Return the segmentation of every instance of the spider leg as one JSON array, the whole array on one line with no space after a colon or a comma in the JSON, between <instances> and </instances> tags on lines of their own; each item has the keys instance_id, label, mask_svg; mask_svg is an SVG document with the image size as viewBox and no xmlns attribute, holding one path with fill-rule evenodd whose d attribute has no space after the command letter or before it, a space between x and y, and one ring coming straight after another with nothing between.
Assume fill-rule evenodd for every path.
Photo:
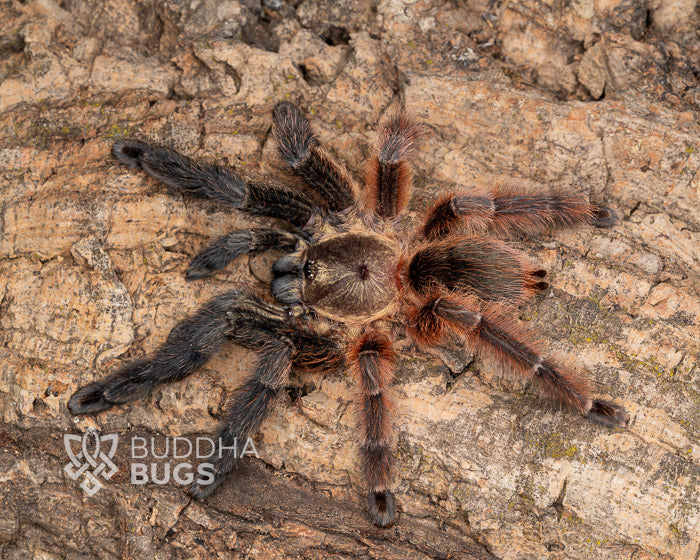
<instances>
[{"instance_id":1,"label":"spider leg","mask_svg":"<svg viewBox=\"0 0 700 560\"><path fill-rule=\"evenodd\" d=\"M243 294L239 291L231 291L218 296L210 301L195 314L176 325L169 334L165 342L152 358L136 360L103 379L80 388L69 400L68 407L72 415L94 413L147 395L158 385L183 379L207 362L216 352L228 336L248 347L258 348L272 337L270 333L277 335L283 331L287 314L285 310L262 302L251 296Z\"/></svg>"},{"instance_id":2,"label":"spider leg","mask_svg":"<svg viewBox=\"0 0 700 560\"><path fill-rule=\"evenodd\" d=\"M290 310L264 301L252 295L247 295L240 298L236 307L229 315L230 329L228 336L237 343L245 347L256 350L266 346L270 340L283 339L292 341L293 350L292 361L295 368L321 372L336 370L344 364L344 357L338 337L333 333L319 333L298 322L290 322Z\"/></svg>"},{"instance_id":3,"label":"spider leg","mask_svg":"<svg viewBox=\"0 0 700 560\"><path fill-rule=\"evenodd\" d=\"M182 321L172 329L165 343L151 359L141 359L128 364L102 380L94 382L79 389L69 400L68 407L73 415L99 412L112 406L136 399L148 394L159 384L181 380L208 361L223 343L230 328L228 313L235 308L241 292L233 291L216 297L194 315Z\"/></svg>"},{"instance_id":4,"label":"spider leg","mask_svg":"<svg viewBox=\"0 0 700 560\"><path fill-rule=\"evenodd\" d=\"M188 490L193 497L201 499L211 494L225 479L226 474L232 470L238 457L236 452L238 447L257 431L263 421L270 413L288 382L292 364L293 344L287 339L269 340L259 354L253 374L233 392L229 407L221 426L212 438L216 445L213 459L213 481L206 485L194 483Z\"/></svg>"},{"instance_id":5,"label":"spider leg","mask_svg":"<svg viewBox=\"0 0 700 560\"><path fill-rule=\"evenodd\" d=\"M213 271L221 269L238 256L245 253L253 254L273 248L291 251L295 249L299 238L291 233L280 230L262 228L249 230L232 232L221 237L207 247L196 256L188 268L186 275L187 280L199 279L208 275Z\"/></svg>"},{"instance_id":6,"label":"spider leg","mask_svg":"<svg viewBox=\"0 0 700 560\"><path fill-rule=\"evenodd\" d=\"M217 445L213 462L213 481L208 485L194 484L189 488L190 494L199 499L209 496L224 481L226 474L232 470L238 458L235 448L254 434L272 410L287 384L292 367L322 372L335 370L345 362L339 343L335 338L317 333L305 328L291 327L278 321L275 315L276 308L259 300L250 300L256 307L256 325L251 325L246 319L237 325L234 340L246 346L261 348L253 374L240 386L233 393L228 410L220 427L213 437ZM272 310L273 316L268 315Z\"/></svg>"},{"instance_id":7,"label":"spider leg","mask_svg":"<svg viewBox=\"0 0 700 560\"><path fill-rule=\"evenodd\" d=\"M486 301L497 301L514 305L527 300L538 291L545 290L549 286L543 279L547 272L535 268L517 251L503 241L488 238L461 236L451 236L446 238L428 243L418 250L409 261L407 268L407 279L410 286L417 294L426 294L433 286L441 285L450 290L471 293Z\"/></svg>"},{"instance_id":8,"label":"spider leg","mask_svg":"<svg viewBox=\"0 0 700 560\"><path fill-rule=\"evenodd\" d=\"M324 336L300 325L289 325L289 311L238 291L231 291L215 298L193 316L181 322L172 330L164 344L151 359L137 360L102 380L80 388L69 400L68 407L73 415L94 413L148 394L158 385L183 379L209 360L228 336L241 345L260 351L254 373L234 391L230 407L220 428L213 438L219 443L218 456L214 461L214 481L209 485L194 486L189 490L195 497L205 497L218 487L237 459L235 444L253 434L267 416L286 385L292 365L313 370L326 371L340 367L344 362L343 353L337 340L331 336Z\"/></svg>"},{"instance_id":9,"label":"spider leg","mask_svg":"<svg viewBox=\"0 0 700 560\"><path fill-rule=\"evenodd\" d=\"M112 151L113 156L124 164L132 168L141 168L149 174L170 186L202 197L206 197L252 214L282 219L299 227L307 225L316 209L312 201L303 193L269 185L245 182L231 170L218 165L199 163L170 149L152 146L143 142L132 140L115 142Z\"/></svg>"},{"instance_id":10,"label":"spider leg","mask_svg":"<svg viewBox=\"0 0 700 560\"><path fill-rule=\"evenodd\" d=\"M281 157L304 182L323 198L328 207L333 211L341 211L354 204L354 195L357 191L354 181L344 166L337 162L329 152L322 147L313 132L307 119L293 103L281 102L273 109L273 119L276 127L275 136Z\"/></svg>"},{"instance_id":11,"label":"spider leg","mask_svg":"<svg viewBox=\"0 0 700 560\"><path fill-rule=\"evenodd\" d=\"M533 379L550 398L577 411L590 420L613 427L626 427L630 416L621 406L602 400L592 398L589 381L581 374L573 372L544 356L539 342L524 328L511 322L502 311L495 308L480 309L474 300L454 295L446 294L429 297L425 303L411 306L408 311L409 332L416 341L424 345L433 346L443 343L452 333L465 340L478 355L487 357L528 379Z\"/></svg>"},{"instance_id":12,"label":"spider leg","mask_svg":"<svg viewBox=\"0 0 700 560\"><path fill-rule=\"evenodd\" d=\"M587 203L579 197L558 192L550 193L532 191L528 192L518 192L511 189L498 188L486 193L462 193L449 195L438 201L429 213L421 231L425 237L435 239L446 235L458 229L466 230L476 234L490 229L503 234L513 234L517 233L532 235L549 228L569 227L581 223L589 223L599 227L611 228L618 222L617 215L612 209Z\"/></svg>"},{"instance_id":13,"label":"spider leg","mask_svg":"<svg viewBox=\"0 0 700 560\"><path fill-rule=\"evenodd\" d=\"M320 334L310 330L295 329L290 335L294 343L293 366L297 369L323 373L337 370L345 364L345 357L338 338L334 336Z\"/></svg>"},{"instance_id":14,"label":"spider leg","mask_svg":"<svg viewBox=\"0 0 700 560\"><path fill-rule=\"evenodd\" d=\"M362 440L360 445L361 465L369 489L368 498L369 511L373 521L379 527L390 527L395 521L395 508L393 495L389 488L392 478L394 456L391 449L394 429L392 420L393 410L389 389L394 373L396 358L390 341L386 335L376 330L365 334L350 347L348 363L359 387L357 399L358 414Z\"/></svg>"},{"instance_id":15,"label":"spider leg","mask_svg":"<svg viewBox=\"0 0 700 560\"><path fill-rule=\"evenodd\" d=\"M419 136L419 129L404 112L397 112L388 118L381 128L375 146L375 155L370 162L365 180L365 203L368 209L372 209L381 217L392 217L401 213L405 208L409 200L412 180L412 173L407 160L416 144Z\"/></svg>"}]
</instances>

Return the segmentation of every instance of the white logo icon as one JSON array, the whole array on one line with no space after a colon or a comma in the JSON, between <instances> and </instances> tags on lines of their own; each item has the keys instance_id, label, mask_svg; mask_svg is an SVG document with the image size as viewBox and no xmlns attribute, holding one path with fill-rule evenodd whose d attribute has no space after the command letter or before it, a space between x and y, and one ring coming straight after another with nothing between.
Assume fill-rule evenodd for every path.
<instances>
[{"instance_id":1,"label":"white logo icon","mask_svg":"<svg viewBox=\"0 0 700 560\"><path fill-rule=\"evenodd\" d=\"M88 496L92 496L103 486L97 477L101 476L104 480L108 480L119 470L111 459L116 453L118 438L117 434L113 434L102 436L94 429L89 429L82 436L71 434L64 434L64 445L71 462L64 467L64 471L71 479L76 480L83 474L84 479L80 486ZM76 454L73 449L73 442L81 442ZM102 444L111 444L106 453L102 449ZM89 446L90 439L94 441L93 449L90 453Z\"/></svg>"}]
</instances>

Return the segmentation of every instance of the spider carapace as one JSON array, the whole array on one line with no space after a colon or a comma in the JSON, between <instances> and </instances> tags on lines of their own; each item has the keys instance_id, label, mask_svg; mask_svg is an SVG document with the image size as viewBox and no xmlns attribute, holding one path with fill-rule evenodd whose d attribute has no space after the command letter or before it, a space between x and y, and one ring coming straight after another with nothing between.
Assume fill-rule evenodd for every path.
<instances>
[{"instance_id":1,"label":"spider carapace","mask_svg":"<svg viewBox=\"0 0 700 560\"><path fill-rule=\"evenodd\" d=\"M255 369L230 396L228 410L213 438L218 444L212 484L191 486L189 492L200 499L212 493L238 461L231 445L254 434L283 394L293 367L324 374L344 367L356 381L360 466L367 489L369 514L376 525L387 528L397 520L391 488L394 466L395 412L391 388L398 360L392 344L398 337L407 336L423 349L458 343L537 384L545 395L591 420L613 427L625 427L629 418L623 407L594 397L586 377L548 356L535 336L512 318L518 305L547 288L546 272L534 266L506 238L584 223L611 228L616 222L615 212L568 193L500 186L481 191L464 189L446 195L429 208L417 227L409 228L401 218L410 197L412 178L408 160L418 141L418 128L402 110L391 114L381 126L362 188L319 142L302 112L292 103L281 103L274 108L275 135L281 157L307 186L303 189L243 180L230 169L212 164L200 164L169 149L133 140L116 142L112 154L125 165L143 170L172 187L228 205L238 210L279 220L279 226L230 232L197 254L187 271L187 279L198 279L224 267L239 255L277 249L286 253L274 262L271 298L259 298L245 290L232 290L211 300L194 315L176 325L154 357L131 362L109 376L79 389L67 403L72 414L94 413L150 393L158 385L183 379L209 360L227 338L258 352Z\"/></svg>"},{"instance_id":2,"label":"spider carapace","mask_svg":"<svg viewBox=\"0 0 700 560\"><path fill-rule=\"evenodd\" d=\"M279 301L289 304L304 304L312 307L317 314L345 323L362 325L390 315L398 300L398 280L399 248L391 239L378 233L353 231L331 235L301 252L299 262L294 259L294 254L277 261L273 267L273 274L283 273L272 282L272 292Z\"/></svg>"}]
</instances>

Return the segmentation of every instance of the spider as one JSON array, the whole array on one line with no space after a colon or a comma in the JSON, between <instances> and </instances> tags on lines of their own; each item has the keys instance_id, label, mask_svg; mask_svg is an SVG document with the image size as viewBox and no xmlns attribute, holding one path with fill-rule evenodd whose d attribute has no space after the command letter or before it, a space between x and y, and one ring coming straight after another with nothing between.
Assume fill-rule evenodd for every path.
<instances>
[{"instance_id":1,"label":"spider","mask_svg":"<svg viewBox=\"0 0 700 560\"><path fill-rule=\"evenodd\" d=\"M205 486L194 482L188 492L201 500L216 489L238 461L227 447L255 433L285 390L293 367L324 373L344 367L356 381L360 463L367 489L367 506L373 523L387 528L397 520L391 487L393 474L394 406L390 387L398 364L392 341L405 334L421 348L438 348L456 339L473 351L538 384L544 394L597 423L624 428L630 418L622 406L593 397L587 378L545 355L536 337L511 319L517 306L548 287L545 275L502 238L511 235L532 235L546 229L585 223L611 228L617 221L616 212L565 193L495 187L487 191L462 190L443 197L430 208L418 227L406 228L400 218L410 197L412 175L408 161L419 140L419 127L400 109L385 119L380 129L362 188L319 142L298 106L284 101L274 108L275 136L281 157L307 186L304 190L243 180L230 169L212 164L198 163L173 151L135 140L118 141L111 149L115 158L131 168L139 168L172 187L231 206L235 209L285 222L274 227L235 231L218 239L195 257L186 273L188 279L198 279L224 267L237 256L279 248L287 253L272 264L272 303L238 288L214 298L194 315L177 324L152 358L133 361L105 378L80 388L67 403L72 415L94 413L148 394L159 384L181 380L208 361L227 338L258 352L252 374L232 393L228 410L214 437L220 451L215 457L213 482Z\"/></svg>"}]
</instances>

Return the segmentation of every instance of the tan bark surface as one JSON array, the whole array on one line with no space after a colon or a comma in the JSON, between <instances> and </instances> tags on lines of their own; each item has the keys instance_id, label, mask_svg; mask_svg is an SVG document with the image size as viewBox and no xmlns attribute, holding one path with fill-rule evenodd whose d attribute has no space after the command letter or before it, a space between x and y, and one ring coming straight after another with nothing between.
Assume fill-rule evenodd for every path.
<instances>
[{"instance_id":1,"label":"tan bark surface","mask_svg":"<svg viewBox=\"0 0 700 560\"><path fill-rule=\"evenodd\" d=\"M700 556L699 492L700 350L700 17L695 0L353 1L275 1L36 0L0 2L0 557L5 558L408 558L697 560ZM180 194L113 161L108 152L115 139L136 137L170 145L186 154L226 162L239 171L290 182L270 134L272 106L284 98L296 101L309 113L320 139L361 178L379 119L401 102L426 128L415 162L416 183L410 212L418 216L436 195L461 185L488 186L500 181L567 188L617 208L623 221L612 231L583 228L520 241L533 260L549 270L553 288L519 315L550 342L550 349L591 375L599 394L624 404L631 414L629 430L608 430L546 405L531 388L458 349L436 357L399 340L397 476L398 525L384 532L371 526L363 508L352 415L353 384L344 372L296 375L287 399L255 438L260 460L249 459L213 498L192 502L178 484L131 486L127 444L114 457L121 471L92 498L65 474L63 435L92 427L127 438L208 435L217 423L228 395L250 370L255 356L229 343L199 374L156 391L148 398L76 421L65 406L76 387L103 376L124 361L153 352L174 325L215 294L243 284L262 294L267 286L251 276L247 258L202 281L187 283L183 273L194 254L215 236L262 221ZM251 260L250 267L262 278L276 254Z\"/></svg>"}]
</instances>

